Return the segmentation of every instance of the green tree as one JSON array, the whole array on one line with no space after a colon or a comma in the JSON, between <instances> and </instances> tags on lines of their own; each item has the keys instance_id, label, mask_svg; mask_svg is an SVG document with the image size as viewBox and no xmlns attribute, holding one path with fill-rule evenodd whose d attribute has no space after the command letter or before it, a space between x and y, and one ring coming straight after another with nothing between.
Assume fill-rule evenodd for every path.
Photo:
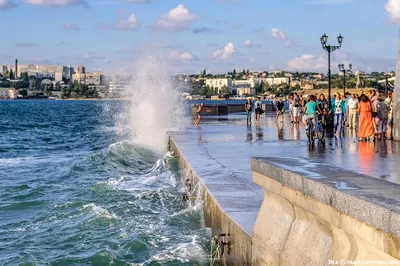
<instances>
[{"instance_id":1,"label":"green tree","mask_svg":"<svg viewBox=\"0 0 400 266\"><path fill-rule=\"evenodd\" d=\"M264 81L263 84L263 91L264 93L268 91L269 91L270 87L268 82Z\"/></svg>"},{"instance_id":2,"label":"green tree","mask_svg":"<svg viewBox=\"0 0 400 266\"><path fill-rule=\"evenodd\" d=\"M8 79L9 77L10 79L10 72L8 70L4 73L3 77Z\"/></svg>"},{"instance_id":3,"label":"green tree","mask_svg":"<svg viewBox=\"0 0 400 266\"><path fill-rule=\"evenodd\" d=\"M26 89L22 89L22 88L18 90L18 94L24 97L26 97L28 94Z\"/></svg>"},{"instance_id":4,"label":"green tree","mask_svg":"<svg viewBox=\"0 0 400 266\"><path fill-rule=\"evenodd\" d=\"M14 74L13 70L10 70L9 77L10 79L14 79Z\"/></svg>"},{"instance_id":5,"label":"green tree","mask_svg":"<svg viewBox=\"0 0 400 266\"><path fill-rule=\"evenodd\" d=\"M31 79L29 82L29 89L32 90L37 90L37 83L36 79Z\"/></svg>"},{"instance_id":6,"label":"green tree","mask_svg":"<svg viewBox=\"0 0 400 266\"><path fill-rule=\"evenodd\" d=\"M55 88L56 91L60 91L62 87L60 82L57 82Z\"/></svg>"},{"instance_id":7,"label":"green tree","mask_svg":"<svg viewBox=\"0 0 400 266\"><path fill-rule=\"evenodd\" d=\"M232 78L235 79L237 74L236 71L236 69L234 69L232 73Z\"/></svg>"},{"instance_id":8,"label":"green tree","mask_svg":"<svg viewBox=\"0 0 400 266\"><path fill-rule=\"evenodd\" d=\"M223 85L221 91L222 94L227 94L228 92L228 87L225 85Z\"/></svg>"}]
</instances>

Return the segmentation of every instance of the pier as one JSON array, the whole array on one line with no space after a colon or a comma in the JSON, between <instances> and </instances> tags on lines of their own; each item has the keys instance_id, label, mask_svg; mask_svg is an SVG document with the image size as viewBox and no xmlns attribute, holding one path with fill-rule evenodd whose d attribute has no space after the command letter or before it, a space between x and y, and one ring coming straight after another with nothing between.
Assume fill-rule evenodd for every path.
<instances>
[{"instance_id":1,"label":"pier","mask_svg":"<svg viewBox=\"0 0 400 266\"><path fill-rule=\"evenodd\" d=\"M344 260L393 260L397 262L400 258L400 178L398 172L400 143L392 141L380 141L376 143L357 142L355 132L348 132L344 138L327 139L325 145L316 143L311 147L307 144L304 127L290 123L289 119L276 121L271 114L263 115L260 125L246 126L246 117L243 113L219 117L205 117L199 129L191 125L183 131L170 133L170 148L179 159L184 180L191 188L198 187L197 196L202 199L206 225L212 228L213 235L226 234L228 243L221 260L226 265L328 265L329 261Z\"/></svg>"}]
</instances>

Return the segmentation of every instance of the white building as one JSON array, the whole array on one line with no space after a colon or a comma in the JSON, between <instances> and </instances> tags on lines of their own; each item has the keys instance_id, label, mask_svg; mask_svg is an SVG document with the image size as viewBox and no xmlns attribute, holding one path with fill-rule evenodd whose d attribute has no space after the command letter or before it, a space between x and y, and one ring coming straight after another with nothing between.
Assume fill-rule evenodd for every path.
<instances>
[{"instance_id":1,"label":"white building","mask_svg":"<svg viewBox=\"0 0 400 266\"><path fill-rule=\"evenodd\" d=\"M232 94L241 95L239 96L248 95L254 95L255 93L255 86L261 84L262 80L263 79L250 79L248 80L234 80L232 83Z\"/></svg>"},{"instance_id":2,"label":"white building","mask_svg":"<svg viewBox=\"0 0 400 266\"><path fill-rule=\"evenodd\" d=\"M0 88L0 99L15 99L17 97L16 92L17 91L13 88Z\"/></svg>"},{"instance_id":3,"label":"white building","mask_svg":"<svg viewBox=\"0 0 400 266\"><path fill-rule=\"evenodd\" d=\"M205 81L206 86L207 86L211 88L218 89L219 94L220 93L223 93L224 88L225 90L226 88L227 92L232 93L232 80L229 78L218 78L214 79L206 79L206 83Z\"/></svg>"},{"instance_id":4,"label":"white building","mask_svg":"<svg viewBox=\"0 0 400 266\"><path fill-rule=\"evenodd\" d=\"M276 85L286 84L289 84L290 82L290 78L288 77L268 77L264 80L271 86Z\"/></svg>"}]
</instances>

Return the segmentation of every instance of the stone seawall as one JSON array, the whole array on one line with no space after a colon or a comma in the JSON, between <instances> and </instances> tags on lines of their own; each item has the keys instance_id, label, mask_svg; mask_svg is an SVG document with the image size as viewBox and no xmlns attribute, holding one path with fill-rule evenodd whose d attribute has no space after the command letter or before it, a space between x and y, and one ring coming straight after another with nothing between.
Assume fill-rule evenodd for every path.
<instances>
[{"instance_id":1,"label":"stone seawall","mask_svg":"<svg viewBox=\"0 0 400 266\"><path fill-rule=\"evenodd\" d=\"M204 218L206 226L211 228L213 235L224 234L229 235L222 259L222 265L257 265L314 266L327 265L344 260L368 262L375 261L373 265L388 265L375 262L379 260L391 262L395 265L400 265L400 185L336 167L301 158L253 158L250 164L250 156L266 153L258 148L250 151L234 143L228 134L223 134L224 128L218 127L218 131L208 131L206 127L170 133L169 148L177 157L181 168L183 181L189 188L190 193L203 201Z\"/></svg>"},{"instance_id":2,"label":"stone seawall","mask_svg":"<svg viewBox=\"0 0 400 266\"><path fill-rule=\"evenodd\" d=\"M400 265L400 185L395 184L335 167L319 165L307 160L282 158L257 158L252 160L253 180L264 189L264 200L253 230L252 243L252 265L329 265L336 261L339 265L350 265L349 261L359 261L367 263L377 261L374 265L387 265L387 261L394 265Z\"/></svg>"},{"instance_id":3,"label":"stone seawall","mask_svg":"<svg viewBox=\"0 0 400 266\"><path fill-rule=\"evenodd\" d=\"M189 183L191 188L197 188L198 192L197 195L203 202L203 209L205 222L206 226L212 228L212 235L227 234L228 246L225 247L223 256L221 262L225 265L251 265L251 233L248 228L244 228L239 222L248 218L249 213L243 212L243 202L240 202L240 198L234 197L227 197L226 190L236 185L236 180L229 180L229 178L224 178L217 165L210 164L208 169L202 169L203 175L198 174L198 168L192 165L196 163L184 157L191 154L187 151L185 155L176 144L171 136L169 142L169 150L174 152L174 154L178 159L182 174L183 182L187 184ZM249 215L253 217L258 208L253 208L254 212Z\"/></svg>"}]
</instances>

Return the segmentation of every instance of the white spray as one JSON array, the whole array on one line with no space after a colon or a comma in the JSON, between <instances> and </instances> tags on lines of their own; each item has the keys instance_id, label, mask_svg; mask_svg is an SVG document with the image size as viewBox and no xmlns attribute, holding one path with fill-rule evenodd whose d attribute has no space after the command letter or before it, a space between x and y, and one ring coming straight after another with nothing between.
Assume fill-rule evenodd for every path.
<instances>
[{"instance_id":1,"label":"white spray","mask_svg":"<svg viewBox=\"0 0 400 266\"><path fill-rule=\"evenodd\" d=\"M133 141L138 144L157 152L164 152L166 148L167 131L172 130L180 130L183 124L184 114L184 102L181 94L181 90L175 83L168 71L168 66L167 61L160 56L148 55L144 55L142 58L136 61L132 68L132 74L133 78L126 90L128 98L126 113L121 115L120 123L128 123L129 130Z\"/></svg>"}]
</instances>

